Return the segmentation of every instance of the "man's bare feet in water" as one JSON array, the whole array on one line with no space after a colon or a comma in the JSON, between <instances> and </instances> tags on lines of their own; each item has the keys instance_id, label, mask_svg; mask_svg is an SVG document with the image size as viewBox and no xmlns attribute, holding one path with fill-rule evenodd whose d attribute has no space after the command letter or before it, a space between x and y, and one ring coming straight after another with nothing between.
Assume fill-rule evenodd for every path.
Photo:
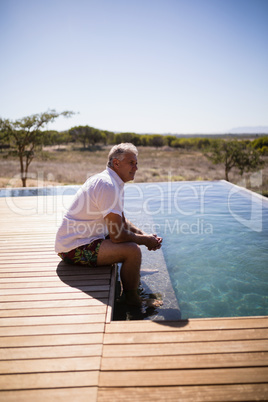
<instances>
[{"instance_id":1,"label":"man's bare feet in water","mask_svg":"<svg viewBox=\"0 0 268 402\"><path fill-rule=\"evenodd\" d=\"M163 301L158 299L142 299L142 303L145 303L147 307L161 307L159 306L163 305Z\"/></svg>"},{"instance_id":2,"label":"man's bare feet in water","mask_svg":"<svg viewBox=\"0 0 268 402\"><path fill-rule=\"evenodd\" d=\"M162 300L150 298L151 299L145 299L139 296L137 292L137 290L133 290L129 291L126 291L124 292L126 297L126 303L129 305L140 307L146 305L144 306L151 307L160 307L163 303L163 301Z\"/></svg>"}]
</instances>

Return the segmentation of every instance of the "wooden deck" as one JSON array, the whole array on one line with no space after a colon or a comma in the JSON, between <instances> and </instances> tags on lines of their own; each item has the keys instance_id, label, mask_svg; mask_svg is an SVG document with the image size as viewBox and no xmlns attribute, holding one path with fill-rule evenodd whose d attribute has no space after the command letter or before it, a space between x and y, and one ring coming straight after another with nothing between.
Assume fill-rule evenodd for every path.
<instances>
[{"instance_id":1,"label":"wooden deck","mask_svg":"<svg viewBox=\"0 0 268 402\"><path fill-rule=\"evenodd\" d=\"M54 253L54 239L57 227L61 220L64 206L68 205L69 197L34 197L0 198L0 212L1 216L0 243L1 256L0 265L0 324L0 401L99 401L235 401L268 400L268 317L221 319L193 319L188 321L168 322L133 321L125 322L110 322L113 294L114 270L110 267L102 267L93 271L64 265Z\"/></svg>"}]
</instances>

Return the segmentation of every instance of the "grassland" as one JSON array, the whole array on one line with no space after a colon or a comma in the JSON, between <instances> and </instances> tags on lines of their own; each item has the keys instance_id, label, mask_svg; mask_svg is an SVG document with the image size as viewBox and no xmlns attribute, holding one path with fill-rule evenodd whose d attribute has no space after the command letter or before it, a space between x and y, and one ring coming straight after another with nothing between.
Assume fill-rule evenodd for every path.
<instances>
[{"instance_id":1,"label":"grassland","mask_svg":"<svg viewBox=\"0 0 268 402\"><path fill-rule=\"evenodd\" d=\"M101 171L105 168L107 160L107 155L111 146L96 147L86 150L68 145L69 146L51 147L44 148L43 152L37 155L30 166L27 186L61 185L74 184L81 184L90 176ZM159 148L149 147L138 147L139 152L138 165L138 171L136 174L135 182L142 182L181 181L220 180L225 178L224 165L214 165L202 152L193 150L185 150L166 147ZM236 184L242 185L253 190L268 195L268 166L266 164L261 173L245 173L242 178L237 170L232 170L230 174L230 181ZM21 187L21 181L19 175L19 162L17 158L7 158L3 151L0 155L0 187Z\"/></svg>"}]
</instances>

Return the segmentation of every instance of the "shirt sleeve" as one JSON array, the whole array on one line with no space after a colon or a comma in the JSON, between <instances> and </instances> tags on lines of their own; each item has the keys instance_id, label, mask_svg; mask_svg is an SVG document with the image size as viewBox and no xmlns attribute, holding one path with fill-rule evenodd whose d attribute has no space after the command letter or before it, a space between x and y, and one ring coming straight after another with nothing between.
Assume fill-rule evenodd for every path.
<instances>
[{"instance_id":1,"label":"shirt sleeve","mask_svg":"<svg viewBox=\"0 0 268 402\"><path fill-rule=\"evenodd\" d=\"M102 185L97 189L96 194L97 206L98 204L99 211L103 218L109 214L111 212L119 215L122 216L123 210L123 193L122 193L111 183L102 183Z\"/></svg>"}]
</instances>

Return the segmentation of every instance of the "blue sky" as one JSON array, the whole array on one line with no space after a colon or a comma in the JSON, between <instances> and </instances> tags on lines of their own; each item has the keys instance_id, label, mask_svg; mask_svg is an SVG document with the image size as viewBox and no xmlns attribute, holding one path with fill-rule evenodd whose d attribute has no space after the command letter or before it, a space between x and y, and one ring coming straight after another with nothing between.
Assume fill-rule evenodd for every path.
<instances>
[{"instance_id":1,"label":"blue sky","mask_svg":"<svg viewBox=\"0 0 268 402\"><path fill-rule=\"evenodd\" d=\"M225 132L232 128L242 126L268 126L268 0L62 0L0 0L0 47L1 51L0 78L0 116L12 120L53 109L58 111L69 110L79 113L70 119L59 118L49 129L64 130L77 125L88 125L111 131L129 131L139 133L173 133L184 134Z\"/></svg>"}]
</instances>

